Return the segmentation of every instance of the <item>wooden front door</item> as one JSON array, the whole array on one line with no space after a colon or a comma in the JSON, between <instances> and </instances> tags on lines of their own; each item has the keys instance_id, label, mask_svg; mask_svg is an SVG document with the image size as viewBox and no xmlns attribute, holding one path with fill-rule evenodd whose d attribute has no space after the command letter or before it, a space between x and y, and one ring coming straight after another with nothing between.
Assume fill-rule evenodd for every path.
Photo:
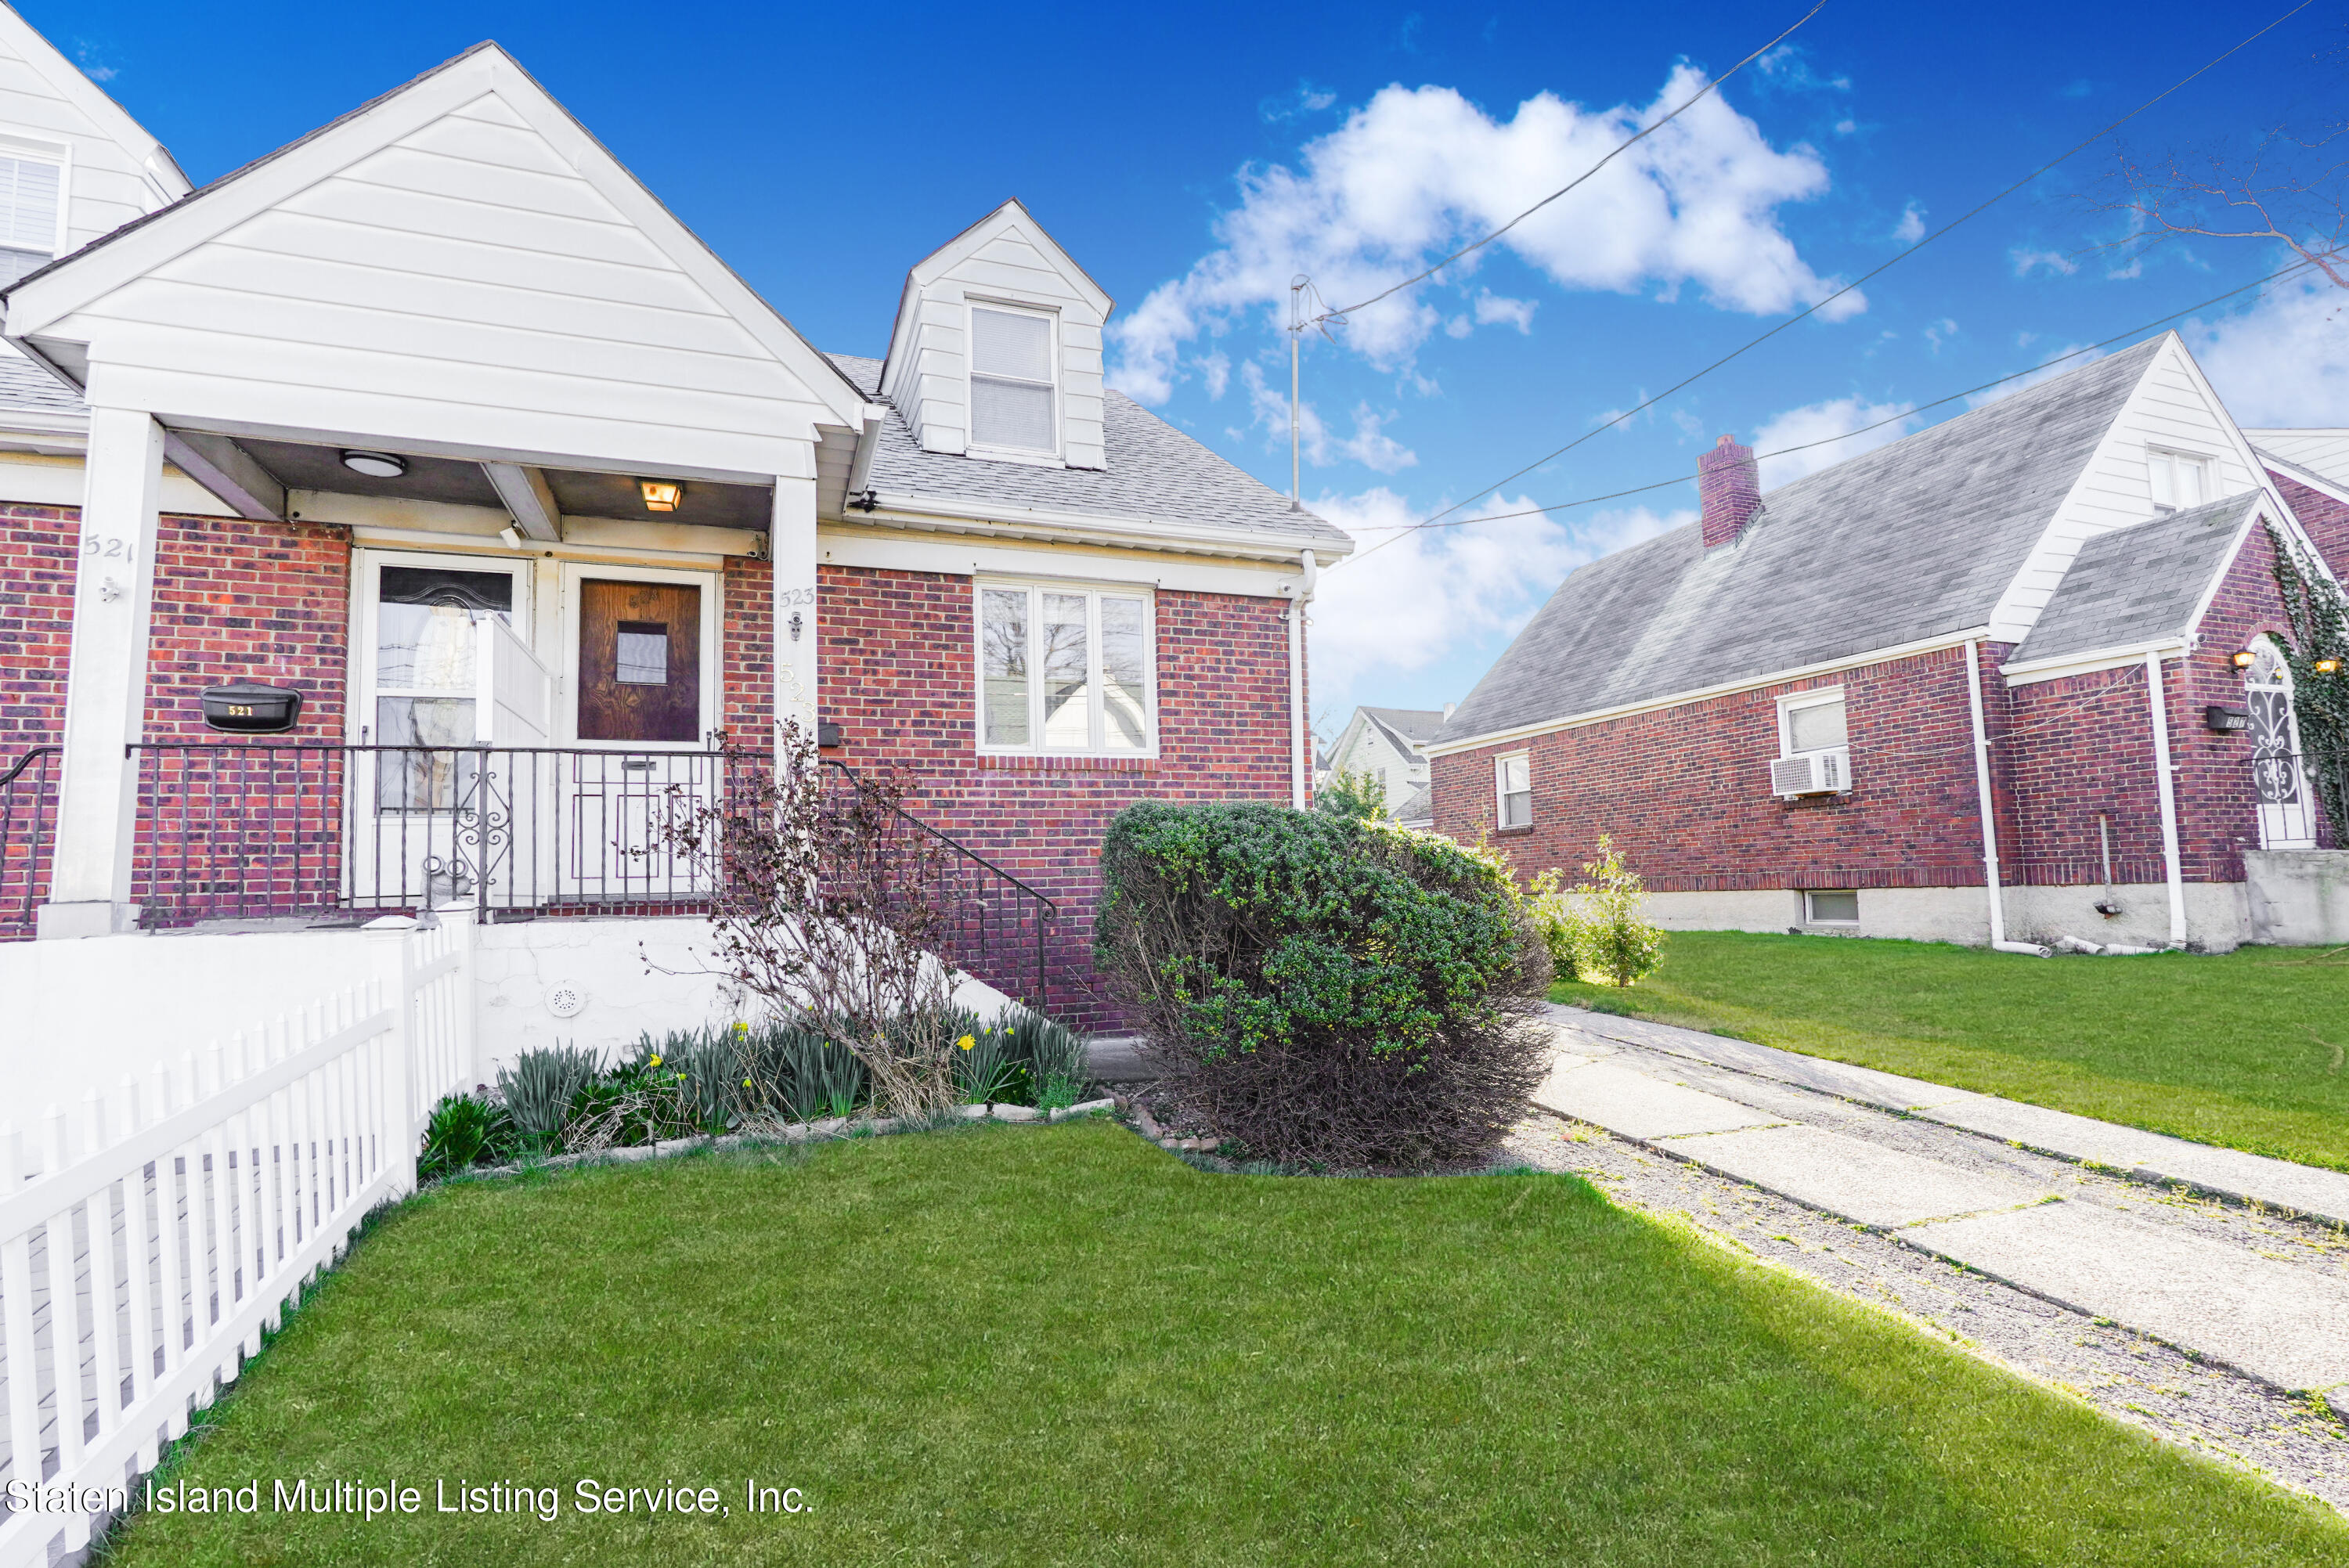
<instances>
[{"instance_id":1,"label":"wooden front door","mask_svg":"<svg viewBox=\"0 0 2349 1568\"><path fill-rule=\"evenodd\" d=\"M693 742L700 737L700 587L686 584L586 580L581 582L578 732L581 740L636 742Z\"/></svg>"}]
</instances>

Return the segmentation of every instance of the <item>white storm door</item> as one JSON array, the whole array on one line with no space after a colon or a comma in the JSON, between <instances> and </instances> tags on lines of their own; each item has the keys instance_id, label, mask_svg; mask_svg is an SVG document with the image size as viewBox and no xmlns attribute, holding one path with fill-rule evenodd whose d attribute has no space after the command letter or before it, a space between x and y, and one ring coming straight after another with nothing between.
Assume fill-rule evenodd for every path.
<instances>
[{"instance_id":1,"label":"white storm door","mask_svg":"<svg viewBox=\"0 0 2349 1568\"><path fill-rule=\"evenodd\" d=\"M2247 683L2246 696L2253 748L2252 766L2260 841L2261 849L2292 849L2315 847L2309 788L2302 769L2288 687L2282 684Z\"/></svg>"}]
</instances>

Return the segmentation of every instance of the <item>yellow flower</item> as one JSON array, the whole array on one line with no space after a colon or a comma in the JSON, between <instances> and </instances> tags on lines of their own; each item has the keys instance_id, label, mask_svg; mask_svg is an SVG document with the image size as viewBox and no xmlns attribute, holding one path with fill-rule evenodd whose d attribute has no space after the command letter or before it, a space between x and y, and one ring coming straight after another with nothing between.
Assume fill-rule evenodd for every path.
<instances>
[{"instance_id":1,"label":"yellow flower","mask_svg":"<svg viewBox=\"0 0 2349 1568\"><path fill-rule=\"evenodd\" d=\"M974 1049L975 1042L973 1037L966 1035L957 1041L957 1045L962 1050L968 1051Z\"/></svg>"},{"instance_id":2,"label":"yellow flower","mask_svg":"<svg viewBox=\"0 0 2349 1568\"><path fill-rule=\"evenodd\" d=\"M747 1077L743 1081L743 1087L747 1088L752 1087L752 1080Z\"/></svg>"},{"instance_id":3,"label":"yellow flower","mask_svg":"<svg viewBox=\"0 0 2349 1568\"><path fill-rule=\"evenodd\" d=\"M656 1052L649 1059L649 1066L656 1067L662 1065L663 1057Z\"/></svg>"}]
</instances>

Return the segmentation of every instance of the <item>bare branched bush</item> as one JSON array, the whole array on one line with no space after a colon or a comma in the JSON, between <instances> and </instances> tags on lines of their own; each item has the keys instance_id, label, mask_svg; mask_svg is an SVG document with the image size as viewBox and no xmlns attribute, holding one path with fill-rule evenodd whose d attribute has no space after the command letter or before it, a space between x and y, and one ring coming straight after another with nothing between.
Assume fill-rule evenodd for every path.
<instances>
[{"instance_id":1,"label":"bare branched bush","mask_svg":"<svg viewBox=\"0 0 2349 1568\"><path fill-rule=\"evenodd\" d=\"M717 962L737 988L763 1001L778 1022L808 1022L854 1053L869 1073L874 1099L891 1114L926 1114L952 1104L957 1018L951 1003L952 974L936 954L947 923L941 892L948 851L904 810L910 782L896 771L861 776L820 766L812 739L795 724L780 731L775 769L736 776L717 802L677 796L665 830L667 846L692 864L709 898Z\"/></svg>"}]
</instances>

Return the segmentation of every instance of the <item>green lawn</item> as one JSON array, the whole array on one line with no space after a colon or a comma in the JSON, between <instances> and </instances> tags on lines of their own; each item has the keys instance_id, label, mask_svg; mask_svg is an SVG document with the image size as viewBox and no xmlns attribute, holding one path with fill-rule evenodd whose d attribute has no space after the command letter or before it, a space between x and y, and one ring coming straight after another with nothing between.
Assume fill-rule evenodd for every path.
<instances>
[{"instance_id":1,"label":"green lawn","mask_svg":"<svg viewBox=\"0 0 2349 1568\"><path fill-rule=\"evenodd\" d=\"M2349 1171L2349 953L2245 947L2229 954L2034 958L1947 944L1716 932L1673 933L1661 971L1627 991L1568 983L1553 996L2222 1145Z\"/></svg>"},{"instance_id":2,"label":"green lawn","mask_svg":"<svg viewBox=\"0 0 2349 1568\"><path fill-rule=\"evenodd\" d=\"M388 1220L265 1354L176 1475L212 1487L295 1476L422 1483L426 1512L382 1518L137 1519L116 1555L123 1564L535 1563L1697 1564L2349 1563L2349 1528L2327 1510L2164 1446L1861 1307L1611 1205L1572 1178L1526 1175L1389 1181L1213 1176L1195 1171L1114 1126L1095 1122L863 1140L777 1160L721 1156L440 1189ZM722 1519L581 1517L569 1507L578 1477L633 1487L710 1483L733 1509ZM555 1522L433 1514L433 1480L557 1485L565 1508ZM744 1513L744 1478L802 1488L811 1510L793 1518Z\"/></svg>"}]
</instances>

